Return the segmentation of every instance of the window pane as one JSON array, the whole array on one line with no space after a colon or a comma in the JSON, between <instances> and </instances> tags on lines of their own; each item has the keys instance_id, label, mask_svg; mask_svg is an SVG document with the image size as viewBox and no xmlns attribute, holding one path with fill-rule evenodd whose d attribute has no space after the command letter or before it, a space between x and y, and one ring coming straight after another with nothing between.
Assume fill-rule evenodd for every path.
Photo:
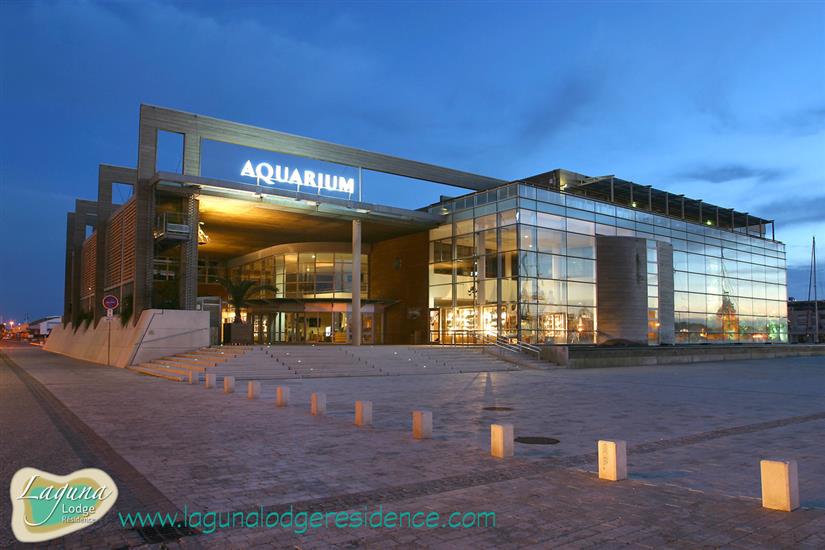
<instances>
[{"instance_id":1,"label":"window pane","mask_svg":"<svg viewBox=\"0 0 825 550\"><path fill-rule=\"evenodd\" d=\"M508 226L500 229L501 249L502 251L515 250L517 247L517 243L516 230L515 226Z\"/></svg>"},{"instance_id":2,"label":"window pane","mask_svg":"<svg viewBox=\"0 0 825 550\"><path fill-rule=\"evenodd\" d=\"M566 258L562 256L546 254L538 254L538 276L544 278L563 279L567 279Z\"/></svg>"},{"instance_id":3,"label":"window pane","mask_svg":"<svg viewBox=\"0 0 825 550\"><path fill-rule=\"evenodd\" d=\"M536 228L533 226L519 224L519 248L526 250L536 250Z\"/></svg>"},{"instance_id":4,"label":"window pane","mask_svg":"<svg viewBox=\"0 0 825 550\"><path fill-rule=\"evenodd\" d=\"M595 282L595 261L587 259L568 257L567 262L567 279L585 282Z\"/></svg>"},{"instance_id":5,"label":"window pane","mask_svg":"<svg viewBox=\"0 0 825 550\"><path fill-rule=\"evenodd\" d=\"M567 233L567 254L573 256L577 256L589 258L595 258L595 238L591 236L580 235L573 233Z\"/></svg>"},{"instance_id":6,"label":"window pane","mask_svg":"<svg viewBox=\"0 0 825 550\"><path fill-rule=\"evenodd\" d=\"M595 306L595 296L596 294L595 285L591 284L574 282L568 282L568 304L571 306Z\"/></svg>"},{"instance_id":7,"label":"window pane","mask_svg":"<svg viewBox=\"0 0 825 550\"><path fill-rule=\"evenodd\" d=\"M565 249L565 234L561 231L539 228L537 234L538 250L542 252L554 253L559 254L563 254Z\"/></svg>"},{"instance_id":8,"label":"window pane","mask_svg":"<svg viewBox=\"0 0 825 550\"><path fill-rule=\"evenodd\" d=\"M558 215L550 214L542 212L538 212L537 217L537 224L539 227L552 229L565 230L565 221L563 217Z\"/></svg>"},{"instance_id":9,"label":"window pane","mask_svg":"<svg viewBox=\"0 0 825 550\"><path fill-rule=\"evenodd\" d=\"M538 279L537 302L548 304L567 304L566 289L566 283L562 281Z\"/></svg>"},{"instance_id":10,"label":"window pane","mask_svg":"<svg viewBox=\"0 0 825 550\"><path fill-rule=\"evenodd\" d=\"M579 233L590 235L595 235L595 223L588 221L584 221L572 218L567 218L567 230Z\"/></svg>"}]
</instances>

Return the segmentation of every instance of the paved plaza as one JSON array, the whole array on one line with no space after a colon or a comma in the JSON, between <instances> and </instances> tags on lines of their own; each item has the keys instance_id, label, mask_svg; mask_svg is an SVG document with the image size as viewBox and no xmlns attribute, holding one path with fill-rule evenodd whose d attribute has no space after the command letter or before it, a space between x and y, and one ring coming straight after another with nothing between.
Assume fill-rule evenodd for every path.
<instances>
[{"instance_id":1,"label":"paved plaza","mask_svg":"<svg viewBox=\"0 0 825 550\"><path fill-rule=\"evenodd\" d=\"M142 547L165 538L164 547L277 547L281 548L368 547L520 548L527 547L823 548L825 537L825 357L649 367L263 381L260 400L246 400L245 383L239 382L235 393L178 383L53 355L34 347L5 345L0 363L0 411L3 437L0 466L5 484L19 467L30 466L63 475L82 467L101 467L116 480L121 493L115 508L97 525L51 543L55 547ZM211 533L182 531L159 535L120 526L116 513L193 511L218 512L290 509L329 512L379 508L399 512L496 512L495 526L464 528L318 528L297 535L294 529L232 528ZM802 509L789 514L760 508L759 459L792 459L798 462ZM595 475L595 442L601 438L627 440L630 480L619 482L599 481ZM555 445L515 444L515 458L502 460L489 457L490 423L513 423L515 435L557 438ZM417 441L410 436L410 413L417 408L433 411L434 439ZM352 424L354 400L374 402L374 426L360 429ZM315 418L308 413L311 392L328 394L328 415ZM289 385L291 404L283 409L274 406L276 385ZM14 543L5 518L0 526L0 547ZM8 519L10 501L2 499L0 514Z\"/></svg>"}]
</instances>

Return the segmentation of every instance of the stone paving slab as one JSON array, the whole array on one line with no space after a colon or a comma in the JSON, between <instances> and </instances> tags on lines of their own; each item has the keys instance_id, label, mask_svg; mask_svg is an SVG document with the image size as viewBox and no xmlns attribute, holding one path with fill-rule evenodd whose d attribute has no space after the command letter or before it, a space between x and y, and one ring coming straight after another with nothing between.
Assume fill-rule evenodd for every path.
<instances>
[{"instance_id":1,"label":"stone paving slab","mask_svg":"<svg viewBox=\"0 0 825 550\"><path fill-rule=\"evenodd\" d=\"M290 381L292 407L275 408L275 381L263 383L261 400L247 401L243 385L233 394L176 383L52 355L31 347L4 350L178 508L220 511L298 505L317 508L385 503L405 510L494 510L498 515L496 529L360 530L327 529L302 536L265 530L235 530L180 539L180 546L238 547L429 546L519 547L533 545L672 547L726 546L817 547L825 531L820 510L785 514L761 510L754 496L754 465L765 452L799 460L803 501L816 507L822 495L823 420L814 416L825 409L825 364L818 358L647 368L478 374ZM593 459L596 438L614 435L628 440L632 481L607 485L585 471ZM545 448L517 444L517 458L501 462L487 455L490 422L513 421L518 434L556 436L562 443ZM435 439L417 442L410 437L410 410L421 407L433 409ZM351 424L354 399L374 400L376 426L358 429ZM308 414L310 392L327 391L330 416L316 419ZM511 413L482 411L487 404L513 406Z\"/></svg>"}]
</instances>

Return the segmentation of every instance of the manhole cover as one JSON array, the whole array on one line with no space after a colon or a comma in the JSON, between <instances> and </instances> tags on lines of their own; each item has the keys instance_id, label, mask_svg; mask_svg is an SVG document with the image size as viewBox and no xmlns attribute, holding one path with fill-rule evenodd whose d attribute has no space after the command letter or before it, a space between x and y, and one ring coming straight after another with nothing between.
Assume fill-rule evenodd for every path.
<instances>
[{"instance_id":1,"label":"manhole cover","mask_svg":"<svg viewBox=\"0 0 825 550\"><path fill-rule=\"evenodd\" d=\"M520 443L534 445L551 445L558 444L560 441L554 438L534 436L525 436L521 437L515 437L513 441Z\"/></svg>"},{"instance_id":2,"label":"manhole cover","mask_svg":"<svg viewBox=\"0 0 825 550\"><path fill-rule=\"evenodd\" d=\"M490 411L500 411L498 412L507 411L512 411L513 409L514 408L503 406L489 406L487 407L483 407L483 410Z\"/></svg>"}]
</instances>

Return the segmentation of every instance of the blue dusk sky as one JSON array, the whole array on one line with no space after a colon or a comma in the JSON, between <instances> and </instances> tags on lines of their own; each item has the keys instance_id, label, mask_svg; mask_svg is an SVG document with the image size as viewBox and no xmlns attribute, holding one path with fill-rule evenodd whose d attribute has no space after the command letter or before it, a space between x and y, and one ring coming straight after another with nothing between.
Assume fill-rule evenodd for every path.
<instances>
[{"instance_id":1,"label":"blue dusk sky","mask_svg":"<svg viewBox=\"0 0 825 550\"><path fill-rule=\"evenodd\" d=\"M510 180L561 167L591 175L609 174L777 220L777 238L788 244L791 296L806 297L811 235L819 234L825 258L825 3L819 2L530 2L280 3L270 2L1 2L0 7L0 263L0 319L16 319L62 313L65 219L76 198L96 199L98 163L135 166L139 104L153 104L266 127ZM437 199L437 189L365 182L365 193L370 201L417 207Z\"/></svg>"}]
</instances>

